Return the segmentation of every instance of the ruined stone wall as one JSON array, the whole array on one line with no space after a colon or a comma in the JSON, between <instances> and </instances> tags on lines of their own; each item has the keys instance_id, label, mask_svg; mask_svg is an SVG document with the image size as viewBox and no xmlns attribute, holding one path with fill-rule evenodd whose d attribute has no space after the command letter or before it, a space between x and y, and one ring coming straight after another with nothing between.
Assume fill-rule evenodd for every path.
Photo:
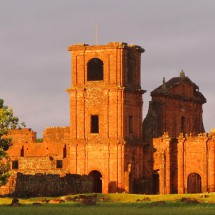
<instances>
[{"instance_id":1,"label":"ruined stone wall","mask_svg":"<svg viewBox=\"0 0 215 215\"><path fill-rule=\"evenodd\" d=\"M190 175L194 173L199 175L201 182L201 192L214 192L215 171L214 170L215 161L214 156L215 143L214 138L214 133L204 133L197 136L188 136L185 138L180 138L178 145L178 165L179 163L178 171L179 172L178 179L179 180L178 187L178 192L181 193L185 192L189 192L188 181Z\"/></svg>"},{"instance_id":2,"label":"ruined stone wall","mask_svg":"<svg viewBox=\"0 0 215 215\"><path fill-rule=\"evenodd\" d=\"M125 191L132 193L144 193L144 185L145 185L143 181L143 168L144 170L143 161L143 148L142 144L135 143L125 144L124 157L125 163L124 165L125 169L124 179L121 180L125 181Z\"/></svg>"},{"instance_id":3,"label":"ruined stone wall","mask_svg":"<svg viewBox=\"0 0 215 215\"><path fill-rule=\"evenodd\" d=\"M10 190L15 190L10 194L13 196L21 197L44 196L58 196L70 194L84 193L88 193L92 192L92 179L88 176L83 176L71 174L68 174L63 177L60 177L60 175L54 174L46 174L26 175L21 173L17 173L16 182L15 186Z\"/></svg>"},{"instance_id":4,"label":"ruined stone wall","mask_svg":"<svg viewBox=\"0 0 215 215\"><path fill-rule=\"evenodd\" d=\"M206 101L206 99L199 91L198 86L185 76L183 70L180 74L180 77L175 77L166 82L164 80L162 85L157 88L151 92L152 101L150 101L148 113L143 123L144 143L151 143L152 137L161 137L164 132L168 132L171 138L176 138L181 134L179 133L197 135L204 132L204 129L202 115L203 111L202 106Z\"/></svg>"},{"instance_id":5,"label":"ruined stone wall","mask_svg":"<svg viewBox=\"0 0 215 215\"><path fill-rule=\"evenodd\" d=\"M46 129L43 133L43 141L49 143L49 142L52 143L68 143L68 142L70 138L70 127L48 127L50 128L46 128Z\"/></svg>"},{"instance_id":6,"label":"ruined stone wall","mask_svg":"<svg viewBox=\"0 0 215 215\"><path fill-rule=\"evenodd\" d=\"M191 134L196 135L199 133L204 132L204 129L202 119L202 105L198 103L194 103L190 101L182 100L176 98L160 97L155 97L151 103L151 106L148 113L147 117L144 121L145 125L144 126L144 133L145 137L160 137L164 132L168 132L171 137L177 137L182 132L185 134ZM182 127L182 116L184 119L184 124Z\"/></svg>"},{"instance_id":7,"label":"ruined stone wall","mask_svg":"<svg viewBox=\"0 0 215 215\"><path fill-rule=\"evenodd\" d=\"M67 164L66 160L63 160L62 163L62 168L57 168L57 160L50 156L33 156L29 157L22 157L16 161L18 161L18 168L16 169L12 168L14 172L20 172L24 174L29 174L33 175L38 173L49 174L55 174L64 175L69 172L67 168L66 169Z\"/></svg>"},{"instance_id":8,"label":"ruined stone wall","mask_svg":"<svg viewBox=\"0 0 215 215\"><path fill-rule=\"evenodd\" d=\"M188 136L183 146L184 146L184 159L183 163L185 163L184 170L184 180L185 192L187 189L187 185L186 180L187 182L188 176L192 173L197 173L201 176L202 182L202 192L207 192L207 185L208 171L207 162L208 164L207 147L207 141L208 139L207 134L203 135L200 134L200 135L196 137Z\"/></svg>"},{"instance_id":9,"label":"ruined stone wall","mask_svg":"<svg viewBox=\"0 0 215 215\"><path fill-rule=\"evenodd\" d=\"M69 143L69 127L47 128L44 133L44 142L36 142L36 133L28 129L22 129L10 131L8 136L12 138L12 145L7 152L10 157L11 163L11 169L15 172L21 172L27 174L45 173L58 174L64 174L69 172L68 166L69 164L69 154L70 150Z\"/></svg>"},{"instance_id":10,"label":"ruined stone wall","mask_svg":"<svg viewBox=\"0 0 215 215\"><path fill-rule=\"evenodd\" d=\"M29 128L24 128L22 129L10 130L7 136L5 137L10 138L12 139L12 143L20 143L22 144L34 142L36 141L36 132L33 131Z\"/></svg>"},{"instance_id":11,"label":"ruined stone wall","mask_svg":"<svg viewBox=\"0 0 215 215\"><path fill-rule=\"evenodd\" d=\"M142 120L139 119L142 119L142 93L137 91L133 92L126 91L123 98L124 102L124 117L123 121L124 121L123 125L124 129L124 136L127 138L135 138L142 142ZM132 117L132 122L129 122L129 117Z\"/></svg>"},{"instance_id":12,"label":"ruined stone wall","mask_svg":"<svg viewBox=\"0 0 215 215\"><path fill-rule=\"evenodd\" d=\"M161 194L176 193L188 193L197 191L200 192L215 192L215 146L214 133L202 133L197 136L188 135L184 138L182 134L176 139L172 139L167 136L163 135L162 137L153 139L154 154L153 155L153 172L159 174L159 191ZM191 182L189 182L191 175L193 175L200 181L195 181L197 179L193 178ZM199 188L195 188L198 184Z\"/></svg>"},{"instance_id":13,"label":"ruined stone wall","mask_svg":"<svg viewBox=\"0 0 215 215\"><path fill-rule=\"evenodd\" d=\"M154 150L153 159L154 163L153 168L153 174L155 174L155 173L159 175L159 193L162 194L167 194L171 192L171 188L170 184L171 180L171 162L170 157L171 159L170 142L170 138L168 134L169 133L164 133L164 134L161 138L157 138L153 139L153 144Z\"/></svg>"}]
</instances>

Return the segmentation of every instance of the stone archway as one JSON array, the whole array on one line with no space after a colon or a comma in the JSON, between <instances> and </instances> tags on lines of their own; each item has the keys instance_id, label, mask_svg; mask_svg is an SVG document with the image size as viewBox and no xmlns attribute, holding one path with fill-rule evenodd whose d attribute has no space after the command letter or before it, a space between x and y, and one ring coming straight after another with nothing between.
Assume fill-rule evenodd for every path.
<instances>
[{"instance_id":1,"label":"stone archway","mask_svg":"<svg viewBox=\"0 0 215 215\"><path fill-rule=\"evenodd\" d=\"M98 171L96 170L94 170L90 172L89 175L90 176L93 178L93 192L96 193L102 193L102 181L101 177L102 179L102 174Z\"/></svg>"},{"instance_id":2,"label":"stone archway","mask_svg":"<svg viewBox=\"0 0 215 215\"><path fill-rule=\"evenodd\" d=\"M187 193L201 193L201 186L202 188L201 180L201 176L197 173L192 173L188 176L187 183Z\"/></svg>"}]
</instances>

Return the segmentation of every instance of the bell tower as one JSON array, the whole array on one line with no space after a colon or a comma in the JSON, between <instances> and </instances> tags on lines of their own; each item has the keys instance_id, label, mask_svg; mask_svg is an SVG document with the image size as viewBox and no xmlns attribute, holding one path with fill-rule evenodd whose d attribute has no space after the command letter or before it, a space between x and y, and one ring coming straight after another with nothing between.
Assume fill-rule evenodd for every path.
<instances>
[{"instance_id":1,"label":"bell tower","mask_svg":"<svg viewBox=\"0 0 215 215\"><path fill-rule=\"evenodd\" d=\"M68 49L71 53L72 68L72 78L71 87L67 90L70 95L70 133L71 137L70 158L70 172L80 174L90 174L94 179L95 184L94 191L99 192L135 192L135 183L142 178L142 161L143 157L142 142L142 95L145 91L141 89L140 80L141 54L145 50L139 46L118 42L112 42L106 45L95 45L91 46L84 44L71 45Z\"/></svg>"}]
</instances>

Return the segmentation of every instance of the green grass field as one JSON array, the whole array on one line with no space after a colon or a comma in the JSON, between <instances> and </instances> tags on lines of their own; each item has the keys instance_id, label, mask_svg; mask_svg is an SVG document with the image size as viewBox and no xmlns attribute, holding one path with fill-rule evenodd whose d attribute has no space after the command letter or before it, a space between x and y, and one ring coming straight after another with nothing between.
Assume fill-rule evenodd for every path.
<instances>
[{"instance_id":1,"label":"green grass field","mask_svg":"<svg viewBox=\"0 0 215 215\"><path fill-rule=\"evenodd\" d=\"M199 198L199 194L193 195L145 195L123 194L99 194L98 197L98 201L96 205L83 205L80 203L76 203L69 201L62 203L56 204L44 203L37 206L31 204L34 202L38 202L43 198L20 199L21 207L10 207L11 199L9 198L0 198L0 214L9 215L24 215L28 214L33 215L60 215L58 214L67 215L134 215L152 215L156 214L163 215L178 215L176 214L185 215L201 215L215 214L215 194L208 194L207 198ZM180 201L183 197L195 199L201 203L194 204ZM147 197L151 199L151 201L142 202L141 200Z\"/></svg>"}]
</instances>

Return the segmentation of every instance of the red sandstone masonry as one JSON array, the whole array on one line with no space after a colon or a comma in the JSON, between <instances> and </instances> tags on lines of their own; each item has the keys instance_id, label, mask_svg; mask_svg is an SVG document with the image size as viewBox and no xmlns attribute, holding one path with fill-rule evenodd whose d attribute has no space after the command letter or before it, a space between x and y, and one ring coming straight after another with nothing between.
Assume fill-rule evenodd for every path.
<instances>
[{"instance_id":1,"label":"red sandstone masonry","mask_svg":"<svg viewBox=\"0 0 215 215\"><path fill-rule=\"evenodd\" d=\"M57 174L64 175L67 173L84 174L88 175L91 171L98 171L102 176L102 192L134 192L135 184L143 178L142 151L142 131L141 127L142 119L142 95L145 91L141 90L140 81L140 55L144 51L141 47L124 43L110 43L106 45L93 46L83 45L74 45L69 47L72 57L72 83L68 91L70 95L70 127L52 128L47 128L44 132L44 141L41 143L36 143L36 133L28 129L11 131L10 135L13 136L13 145L8 151L12 162L18 162L18 168L12 170L15 172L21 172L25 174L34 174L38 173L47 174ZM87 81L87 74L88 62L94 58L99 58L103 63L103 80L99 81ZM95 134L91 134L91 115L99 115L99 133ZM62 160L62 168L57 168L57 162ZM132 83L128 77L133 79Z\"/></svg>"},{"instance_id":2,"label":"red sandstone masonry","mask_svg":"<svg viewBox=\"0 0 215 215\"><path fill-rule=\"evenodd\" d=\"M142 178L142 171L139 170L143 158L140 156L142 148L142 131L141 127L142 119L142 95L144 92L140 87L140 54L144 51L141 47L128 45L125 43L110 43L102 46L73 45L68 48L72 55L72 84L68 92L70 93L71 144L71 171L78 174L88 174L95 170L100 172L102 176L102 192L133 192L134 188L130 185ZM103 61L104 80L100 81L87 81L87 63L93 58L97 58ZM91 122L91 115L99 115L99 134L93 134L90 132ZM130 115L133 119L133 132L129 134L128 121ZM133 76L134 81L130 84L127 79L129 71ZM126 67L129 63L130 67Z\"/></svg>"},{"instance_id":3,"label":"red sandstone masonry","mask_svg":"<svg viewBox=\"0 0 215 215\"><path fill-rule=\"evenodd\" d=\"M62 177L57 174L45 174L37 173L32 175L30 174L25 174L17 173L17 175L14 174L10 179L14 178L13 183L8 183L8 187L4 187L7 189L0 188L0 195L5 196L9 196L7 195L18 197L47 196L56 196L72 194L88 193L92 192L92 178L88 176L83 176L71 174L67 174Z\"/></svg>"},{"instance_id":4,"label":"red sandstone masonry","mask_svg":"<svg viewBox=\"0 0 215 215\"><path fill-rule=\"evenodd\" d=\"M189 192L188 181L189 175L193 173L198 174L201 178L201 188L200 192L214 192L215 170L215 133L213 132L208 134L206 133L200 134L197 136L193 136L187 135L186 137L180 136L175 143L177 148L177 155L171 150L173 143L171 139L166 135L160 138L155 138L153 141L153 145L155 149L154 156L154 163L153 167L154 171L158 169L159 177L159 190L161 194L178 193L185 193ZM176 163L173 159L177 158L177 165L170 167L171 163ZM176 170L176 176L173 175Z\"/></svg>"},{"instance_id":5,"label":"red sandstone masonry","mask_svg":"<svg viewBox=\"0 0 215 215\"><path fill-rule=\"evenodd\" d=\"M13 138L13 144L8 151L11 161L11 167L18 165L12 172L13 174L20 173L27 174L21 176L21 183L16 192L21 193L27 187L29 193L35 193L40 185L37 181L39 175L57 175L50 179L52 185L50 189L50 196L54 191L63 190L55 184L61 183L66 174L93 175L94 184L102 185L100 192L106 193L115 192L156 193L167 194L171 193L204 192L215 192L215 131L208 134L204 133L202 115L202 105L207 101L199 91L197 86L181 72L180 77L173 78L170 82L165 82L153 91L149 112L144 123L144 145L142 139L142 95L145 91L141 89L140 83L141 53L145 51L139 46L113 42L106 45L91 46L84 44L71 45L68 49L71 53L72 68L72 83L68 91L70 98L70 127L53 127L45 129L42 143L36 143L36 133L29 129L22 129L11 131L8 136ZM103 80L87 81L88 69L88 62L95 58L103 62ZM0 189L2 195L13 192L16 185L16 178L12 175L8 184ZM97 115L99 119L99 133L91 133L91 115ZM186 119L184 126L180 125L183 118ZM180 134L183 129L184 135ZM26 180L32 181L28 184ZM76 188L70 186L71 190Z\"/></svg>"}]
</instances>

